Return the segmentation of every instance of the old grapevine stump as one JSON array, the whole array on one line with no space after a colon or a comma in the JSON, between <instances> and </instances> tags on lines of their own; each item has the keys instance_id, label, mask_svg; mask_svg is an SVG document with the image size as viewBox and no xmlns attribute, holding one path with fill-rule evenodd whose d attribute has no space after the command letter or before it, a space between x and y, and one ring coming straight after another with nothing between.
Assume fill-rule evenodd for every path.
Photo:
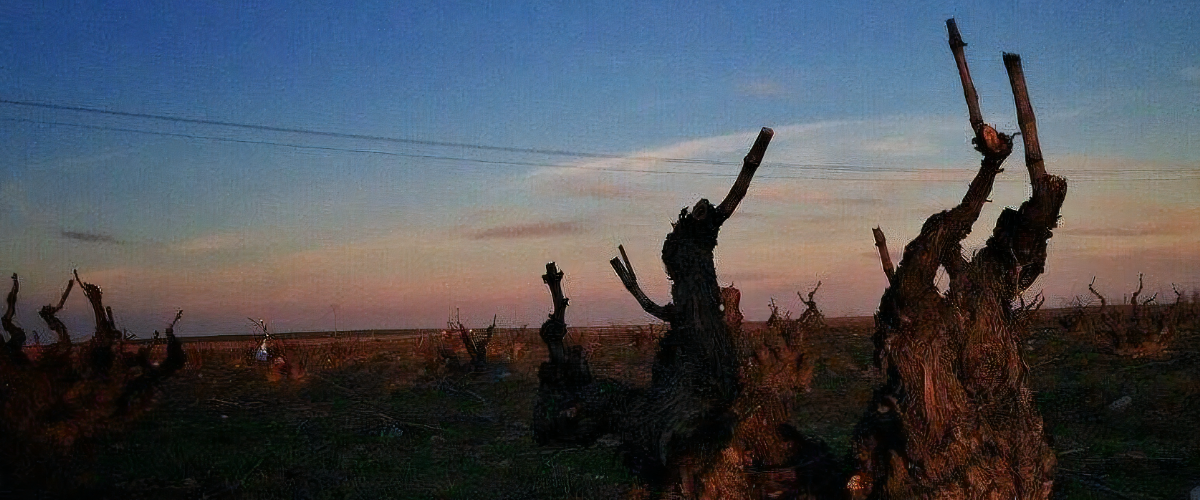
<instances>
[{"instance_id":1,"label":"old grapevine stump","mask_svg":"<svg viewBox=\"0 0 1200 500\"><path fill-rule=\"evenodd\" d=\"M663 245L662 258L672 285L672 303L660 306L643 293L623 248L611 264L625 286L646 312L670 324L670 329L659 342L649 388L632 388L606 380L593 380L578 346L569 350L561 343L565 328L561 313L567 301L561 298L560 276L551 264L544 277L554 296L555 310L540 332L550 351L550 359L540 370L539 400L534 430L540 442L587 443L608 432L618 435L628 464L657 490L670 490L695 498L718 494L705 489L704 480L729 444L738 420L732 406L742 391L739 375L739 358L722 307L722 291L717 281L713 255L719 230L744 197L774 132L764 127L745 159L741 171L724 200L715 207L705 198L681 212Z\"/></svg>"},{"instance_id":2,"label":"old grapevine stump","mask_svg":"<svg viewBox=\"0 0 1200 500\"><path fill-rule=\"evenodd\" d=\"M638 394L623 385L613 381L594 380L580 346L566 347L564 340L567 330L564 316L569 301L563 294L561 283L563 274L552 261L546 265L547 273L543 277L551 292L554 310L538 332L549 350L549 360L539 367L539 388L534 410L533 433L539 444L591 444L599 437L617 430L621 420Z\"/></svg>"},{"instance_id":3,"label":"old grapevine stump","mask_svg":"<svg viewBox=\"0 0 1200 500\"><path fill-rule=\"evenodd\" d=\"M883 296L877 316L876 361L886 377L856 430L853 442L859 469L847 484L851 498L995 498L1046 499L1050 493L1056 460L1045 439L1041 422L1025 380L1027 369L1017 348L1025 332L1014 314L1014 301L1044 270L1047 246L1067 190L1065 180L1046 173L1038 143L1036 126L1018 56L1004 54L1024 143L1032 196L1016 210L1004 209L985 247L968 260L962 255L961 242L969 233L1011 148L1012 139L982 123L962 52L962 42L952 20L948 22L951 42L963 81L978 150L984 155L981 166L960 205L929 217L918 236L908 244ZM942 295L933 283L939 266L949 274L949 290ZM876 241L884 249L880 232Z\"/></svg>"},{"instance_id":4,"label":"old grapevine stump","mask_svg":"<svg viewBox=\"0 0 1200 500\"><path fill-rule=\"evenodd\" d=\"M77 274L67 286L58 303L45 306L38 311L49 329L57 334L58 341L43 348L35 360L24 354L25 332L12 321L20 287L18 277L14 273L0 325L10 337L0 358L0 447L0 487L31 488L60 493L67 497L75 477L69 464L81 459L81 442L119 427L148 403L155 387L184 366L187 357L173 329L183 313L179 311L165 330L166 357L157 363L150 361L152 350L159 342L157 331L153 341L130 353L124 344L124 337L115 326L111 309L104 305L100 287L82 281ZM79 285L92 307L96 322L96 330L91 340L80 346L73 345L66 325L57 317L75 284Z\"/></svg>"}]
</instances>

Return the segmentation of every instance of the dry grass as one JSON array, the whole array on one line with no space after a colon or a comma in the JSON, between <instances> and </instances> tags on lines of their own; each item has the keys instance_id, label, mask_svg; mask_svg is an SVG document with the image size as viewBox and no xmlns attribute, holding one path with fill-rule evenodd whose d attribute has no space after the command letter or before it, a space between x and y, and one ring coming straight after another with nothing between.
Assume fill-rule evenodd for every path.
<instances>
[{"instance_id":1,"label":"dry grass","mask_svg":"<svg viewBox=\"0 0 1200 500\"><path fill-rule=\"evenodd\" d=\"M537 386L536 369L547 354L534 329L498 330L491 350L492 368L479 374L430 371L429 336L366 335L282 340L281 350L291 369L284 377L272 364L253 360L254 340L193 341L185 344L190 364L162 386L155 407L128 426L101 437L89 453L70 465L75 483L60 493L106 498L633 498L640 491L608 440L588 449L541 449L533 443L529 426ZM1105 353L1044 324L1024 347L1038 403L1062 465L1057 482L1061 498L1117 498L1103 488L1140 498L1180 498L1200 479L1200 387L1200 336L1194 328L1180 331L1172 351L1157 359L1135 359ZM811 391L796 394L794 425L804 433L823 439L837 455L848 453L850 432L880 380L871 365L871 318L830 319L825 332L804 338L813 363ZM588 347L591 367L599 375L645 384L653 355L652 326L571 329L568 341ZM1124 395L1132 397L1128 408L1111 409ZM27 492L8 492L9 496L37 496ZM748 332L765 325L747 324Z\"/></svg>"}]
</instances>

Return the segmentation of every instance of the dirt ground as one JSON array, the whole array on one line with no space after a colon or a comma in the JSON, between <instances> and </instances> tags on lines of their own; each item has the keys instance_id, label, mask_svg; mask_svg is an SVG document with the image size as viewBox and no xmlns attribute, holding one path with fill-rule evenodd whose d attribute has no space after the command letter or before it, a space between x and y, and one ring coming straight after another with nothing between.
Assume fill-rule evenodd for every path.
<instances>
[{"instance_id":1,"label":"dirt ground","mask_svg":"<svg viewBox=\"0 0 1200 500\"><path fill-rule=\"evenodd\" d=\"M625 470L610 440L586 449L537 447L529 429L537 383L536 369L547 355L535 329L499 330L489 349L491 365L485 373L467 373L441 368L436 348L440 336L361 333L286 339L277 344L284 361L258 361L252 356L257 342L249 339L192 340L185 345L190 360L186 368L162 387L154 408L121 431L104 437L80 452L77 488L15 494L31 496L82 495L99 498L621 498L636 495L637 481ZM1154 358L1129 358L1102 354L1085 342L1044 324L1024 346L1047 431L1059 455L1058 498L1178 499L1200 484L1200 333L1183 331L1170 351ZM880 378L871 364L871 318L830 319L826 333L808 340L817 362L811 392L799 394L796 426L825 440L839 454L849 451L849 435ZM595 374L646 383L659 325L572 329L567 341L584 346ZM463 360L467 361L461 343L447 342Z\"/></svg>"}]
</instances>

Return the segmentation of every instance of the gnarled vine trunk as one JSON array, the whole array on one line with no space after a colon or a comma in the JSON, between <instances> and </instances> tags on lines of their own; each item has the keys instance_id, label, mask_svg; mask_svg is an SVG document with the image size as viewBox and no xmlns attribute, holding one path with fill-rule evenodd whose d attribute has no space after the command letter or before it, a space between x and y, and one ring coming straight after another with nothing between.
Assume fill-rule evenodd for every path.
<instances>
[{"instance_id":1,"label":"gnarled vine trunk","mask_svg":"<svg viewBox=\"0 0 1200 500\"><path fill-rule=\"evenodd\" d=\"M1180 312L1183 293L1175 288L1175 302L1169 305L1156 304L1157 293L1146 299L1139 299L1143 286L1143 276L1138 274L1138 288L1133 292L1125 306L1110 307L1106 298L1094 287L1095 277L1089 285L1089 292L1100 300L1099 308L1090 314L1081 306L1072 320L1091 336L1090 341L1095 343L1103 350L1113 354L1135 357L1161 355L1169 346L1177 330L1181 317Z\"/></svg>"},{"instance_id":2,"label":"gnarled vine trunk","mask_svg":"<svg viewBox=\"0 0 1200 500\"><path fill-rule=\"evenodd\" d=\"M1018 55L1004 54L1017 109L1033 195L1016 210L1004 209L985 247L968 260L962 255L961 241L969 234L1010 151L1012 139L982 122L956 26L949 20L950 42L958 63L978 149L983 155L981 166L960 205L931 216L907 247L881 300L876 320L876 362L886 377L855 432L854 447L859 469L847 485L852 498L1046 499L1050 493L1056 460L1044 437L1042 422L1026 382L1027 368L1020 356L1019 345L1026 332L1013 304L1044 270L1047 246L1067 190L1064 179L1046 173ZM940 266L949 275L949 290L942 295L933 282ZM875 235L882 252L882 232Z\"/></svg>"},{"instance_id":3,"label":"gnarled vine trunk","mask_svg":"<svg viewBox=\"0 0 1200 500\"><path fill-rule=\"evenodd\" d=\"M713 255L721 225L731 216L743 198L774 132L764 127L747 156L738 177L724 200L716 207L705 198L681 212L663 245L662 256L672 287L672 301L665 306L656 304L643 293L623 248L619 248L621 256L611 262L620 279L646 312L670 324L670 329L659 342L649 388L633 388L608 380L593 380L578 345L568 351L561 342L565 329L561 313L566 305L557 282L562 277L549 266L545 279L555 296L555 314L542 326L542 335L550 350L550 362L542 364L535 432L540 442L588 443L608 432L619 435L628 464L656 489L673 490L690 497L705 497L715 494L705 488L703 478L713 470L734 433L737 417L732 408L742 389L739 379L739 357L722 308L722 290L717 281Z\"/></svg>"},{"instance_id":4,"label":"gnarled vine trunk","mask_svg":"<svg viewBox=\"0 0 1200 500\"><path fill-rule=\"evenodd\" d=\"M0 455L0 491L31 487L69 495L73 478L61 464L77 459L78 442L120 425L131 412L141 409L154 387L184 366L186 356L172 329L183 313L179 311L165 330L166 357L156 364L150 360L151 350L159 341L157 331L152 341L133 352L126 352L123 335L115 328L111 309L103 305L101 289L76 277L67 286L57 305L46 305L38 312L49 328L57 334L58 341L45 347L32 360L24 351L25 331L13 321L20 284L14 273L11 290L7 296L5 313L0 322L9 336L0 365L0 448L6 451ZM96 320L96 330L91 340L78 349L72 344L67 327L57 316L77 282L92 307Z\"/></svg>"}]
</instances>

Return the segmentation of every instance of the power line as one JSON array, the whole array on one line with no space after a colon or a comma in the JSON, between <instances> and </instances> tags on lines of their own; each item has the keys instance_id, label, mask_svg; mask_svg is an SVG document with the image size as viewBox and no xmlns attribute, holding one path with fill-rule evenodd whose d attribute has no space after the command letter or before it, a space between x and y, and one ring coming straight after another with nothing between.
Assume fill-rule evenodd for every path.
<instances>
[{"instance_id":1,"label":"power line","mask_svg":"<svg viewBox=\"0 0 1200 500\"><path fill-rule=\"evenodd\" d=\"M369 149L311 145L199 135L84 124L15 118L4 118L0 120L57 126L62 126L100 130L192 139L258 145L265 145L297 149L370 154L421 159L456 161L489 164L557 168L568 168L612 172L629 172L659 174L699 175L726 177L734 177L736 174L638 169L622 169L598 167L587 167L576 165L565 165L546 163L493 160L397 152Z\"/></svg>"},{"instance_id":2,"label":"power line","mask_svg":"<svg viewBox=\"0 0 1200 500\"><path fill-rule=\"evenodd\" d=\"M373 135L344 133L301 128L283 127L215 120L190 118L148 113L138 113L41 102L0 99L1 104L145 119L273 132L303 134L334 138L362 140L526 154L634 161L657 161L666 163L695 164L721 166L740 165L740 162L704 159L651 156L635 156L550 149L510 147L456 142L425 140ZM530 162L484 160L438 155L425 155L364 149L306 145L140 130L56 122L27 121L38 123L127 132L250 144L270 145L288 148L336 151L431 159L460 161L476 163L557 168L577 168L573 166ZM767 165L777 168L836 171L863 173L914 173L944 171L946 169L920 169L889 167L884 168L849 164L828 163L822 164L797 164L768 161ZM731 177L735 174L637 169L612 169L600 167L586 167L591 170L603 171ZM1166 173L1158 169L1124 169L1112 171L1085 170L1087 174L1093 174ZM1141 178L1124 180L1171 180L1191 177L1181 175L1169 178ZM821 179L825 177L803 176L773 176L776 178ZM879 180L872 178L838 178L838 180ZM1191 174L1191 171L1176 172L1175 174Z\"/></svg>"},{"instance_id":3,"label":"power line","mask_svg":"<svg viewBox=\"0 0 1200 500\"><path fill-rule=\"evenodd\" d=\"M538 167L620 173L633 173L706 176L711 177L736 177L736 173L728 173L616 168L502 160L490 160L439 155L394 152L374 149L323 146L201 135L85 124L17 118L0 118L5 121L80 128L201 140L282 147L294 149L369 154L409 158L466 162L484 164ZM809 179L877 181L888 179L868 178L833 178L809 176L775 176L767 175L759 177L785 179Z\"/></svg>"},{"instance_id":4,"label":"power line","mask_svg":"<svg viewBox=\"0 0 1200 500\"><path fill-rule=\"evenodd\" d=\"M673 163L688 163L718 165L736 165L740 163L718 160L645 156L633 156L537 148L522 148L457 142L425 140L385 136L335 132L301 128L283 127L215 120L189 118L147 113L137 113L49 103L0 99L0 104L58 110L101 114L115 116L237 128L261 131L302 134L335 138L376 141L428 146L447 147L503 152L602 159L615 159L657 161Z\"/></svg>"},{"instance_id":5,"label":"power line","mask_svg":"<svg viewBox=\"0 0 1200 500\"><path fill-rule=\"evenodd\" d=\"M0 118L0 120L54 126L59 126L200 140L281 147L295 149L334 152L341 152L444 161L453 161L483 164L553 168L618 173L638 173L662 175L689 175L713 177L737 177L734 173L705 172L643 169L632 169L504 160L496 160L398 152L373 149L311 145L159 131L20 118ZM900 178L824 176L814 175L777 175L765 174L758 178L868 182L960 182L964 179L904 179ZM1111 180L1111 176L1129 173L1164 173L1160 170L1142 169L1101 171L1095 170L1078 171L1071 174L1071 182L1081 182ZM974 170L962 169L911 169L881 168L869 169L865 170L877 173L948 173L959 170L968 175ZM1188 170L1175 172L1177 177L1120 178L1125 181L1162 181L1195 178L1200 172ZM834 173L857 170L813 165L808 170L823 170ZM1098 177L1094 174L1111 174L1110 179ZM772 162L763 162L772 167L779 166ZM1092 178L1080 177L1080 174L1091 175Z\"/></svg>"},{"instance_id":6,"label":"power line","mask_svg":"<svg viewBox=\"0 0 1200 500\"><path fill-rule=\"evenodd\" d=\"M508 147L470 143L424 140L386 136L344 133L311 129L274 126L215 120L190 118L148 113L138 113L40 102L0 99L0 104L58 110L167 121L182 123L217 126L272 132L302 134L333 138L375 141L415 145L458 148L511 153L634 161L655 161L667 163L694 164L721 166L740 166L741 162L735 161L654 156L637 156L552 149ZM877 172L879 168L870 166L836 163L819 163L801 164L778 162L767 162L776 168L841 170L855 172ZM893 171L919 171L914 169L892 168Z\"/></svg>"}]
</instances>

